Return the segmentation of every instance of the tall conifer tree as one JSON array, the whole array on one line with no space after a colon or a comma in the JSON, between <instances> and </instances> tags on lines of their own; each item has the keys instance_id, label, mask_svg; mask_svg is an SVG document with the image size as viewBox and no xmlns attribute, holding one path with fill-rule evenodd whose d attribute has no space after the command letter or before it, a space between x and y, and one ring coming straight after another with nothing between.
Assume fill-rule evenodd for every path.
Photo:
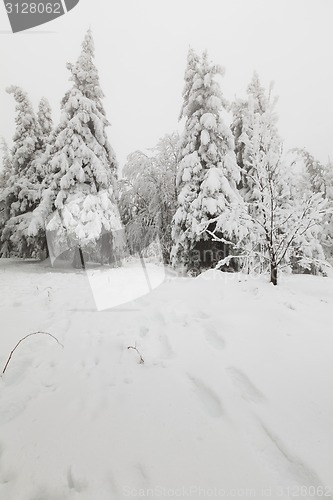
<instances>
[{"instance_id":1,"label":"tall conifer tree","mask_svg":"<svg viewBox=\"0 0 333 500\"><path fill-rule=\"evenodd\" d=\"M1 194L1 200L4 207L5 218L1 238L1 252L2 256L36 257L43 250L36 245L36 241L29 235L28 228L30 223L32 212L38 205L40 197L40 189L35 173L35 166L34 161L42 148L41 129L27 94L21 88L14 86L8 89L8 93L13 94L16 104L16 129L13 139L13 146L11 152L11 170L6 181L6 185Z\"/></svg>"},{"instance_id":2,"label":"tall conifer tree","mask_svg":"<svg viewBox=\"0 0 333 500\"><path fill-rule=\"evenodd\" d=\"M173 235L174 245L172 251L172 258L174 265L182 264L187 267L191 266L191 254L198 241L210 239L209 234L202 227L213 229L209 222L219 217L219 232L232 237L235 228L232 223L231 210L231 204L240 199L235 186L241 177L234 152L234 141L231 131L225 124L222 117L222 110L226 108L226 102L223 96L217 79L223 72L219 66L212 65L208 59L207 52L203 54L201 60L190 50L188 58L188 64L185 75L186 84L183 96L184 100L181 117L185 119L185 127L181 142L181 148L177 182L179 186L178 208L173 221Z\"/></svg>"},{"instance_id":3,"label":"tall conifer tree","mask_svg":"<svg viewBox=\"0 0 333 500\"><path fill-rule=\"evenodd\" d=\"M94 44L90 29L84 39L80 56L75 64L69 64L73 86L66 94L62 102L62 113L61 122L53 136L52 143L47 151L48 177L41 206L36 212L36 219L31 227L31 232L36 232L47 217L47 231L54 232L58 243L74 245L80 254L81 263L83 264L82 250L94 248L104 232L121 229L121 224L116 202L117 195L116 182L117 163L106 133L106 127L110 124L106 118L102 102L103 94L100 86L98 72L94 62ZM75 265L79 265L76 258Z\"/></svg>"}]
</instances>

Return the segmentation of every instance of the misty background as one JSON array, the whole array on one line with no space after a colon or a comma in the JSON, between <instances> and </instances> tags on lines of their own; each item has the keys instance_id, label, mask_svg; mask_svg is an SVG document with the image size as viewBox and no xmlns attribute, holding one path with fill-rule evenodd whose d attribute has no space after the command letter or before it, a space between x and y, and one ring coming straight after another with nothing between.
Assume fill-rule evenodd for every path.
<instances>
[{"instance_id":1,"label":"misty background","mask_svg":"<svg viewBox=\"0 0 333 500\"><path fill-rule=\"evenodd\" d=\"M35 107L42 96L47 97L52 105L54 122L58 123L60 102L70 84L66 62L74 62L78 57L82 40L87 29L92 27L96 49L96 61L106 99L104 103L111 126L108 133L119 162L122 166L128 154L136 150L153 147L162 135L182 128L178 121L181 104L187 53L190 45L198 52L207 49L211 60L225 68L226 72L221 85L225 97L230 101L237 97L243 97L254 70L258 72L263 85L267 88L271 80L275 83L273 93L278 96L279 131L285 142L285 150L294 147L305 147L320 161L327 162L329 156L333 159L332 123L333 109L333 70L331 49L333 45L332 19L333 15L333 3L329 0L207 0L203 2L196 0L125 0L114 2L103 0L82 0L72 11L52 22L26 32L12 34L4 6L0 4L0 50L1 64L0 87L0 135L10 142L14 132L14 99L4 91L8 85L15 84L26 89Z\"/></svg>"}]
</instances>

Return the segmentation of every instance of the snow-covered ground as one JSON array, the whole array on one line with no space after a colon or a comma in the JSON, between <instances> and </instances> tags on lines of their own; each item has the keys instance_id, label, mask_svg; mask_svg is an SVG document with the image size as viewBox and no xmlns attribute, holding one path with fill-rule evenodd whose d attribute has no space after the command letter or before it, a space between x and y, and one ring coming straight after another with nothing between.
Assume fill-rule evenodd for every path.
<instances>
[{"instance_id":1,"label":"snow-covered ground","mask_svg":"<svg viewBox=\"0 0 333 500\"><path fill-rule=\"evenodd\" d=\"M46 335L31 336L19 345L0 381L0 500L116 500L124 498L330 498L333 487L333 392L332 333L333 279L310 276L284 277L276 288L264 280L211 270L197 278L175 278L171 276L150 294L112 309L97 310L87 275L82 272L51 270L40 264L1 259L0 264L0 370L19 339L32 332L43 331L56 336L63 347ZM115 282L121 288L118 269L118 276Z\"/></svg>"}]
</instances>

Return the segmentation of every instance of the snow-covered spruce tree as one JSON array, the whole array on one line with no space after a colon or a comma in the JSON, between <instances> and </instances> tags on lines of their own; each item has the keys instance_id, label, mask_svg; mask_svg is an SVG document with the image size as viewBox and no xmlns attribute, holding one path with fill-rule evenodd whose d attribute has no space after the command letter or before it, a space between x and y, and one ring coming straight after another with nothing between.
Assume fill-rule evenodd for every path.
<instances>
[{"instance_id":1,"label":"snow-covered spruce tree","mask_svg":"<svg viewBox=\"0 0 333 500\"><path fill-rule=\"evenodd\" d=\"M243 239L238 242L237 246L242 249L243 255L251 258L251 268L265 260L270 271L271 283L277 285L278 271L283 266L293 266L296 262L301 266L307 268L313 264L320 268L324 260L324 254L318 238L321 228L322 219L327 210L327 203L320 195L304 196L299 196L292 173L288 171L282 157L282 142L278 134L276 124L275 102L268 96L265 101L265 107L258 106L257 91L249 93L249 98L242 119L242 132L236 139L242 146L242 171L243 181L241 190L244 197L243 227L247 228L247 233Z\"/></svg>"},{"instance_id":2,"label":"snow-covered spruce tree","mask_svg":"<svg viewBox=\"0 0 333 500\"><path fill-rule=\"evenodd\" d=\"M304 149L294 149L293 151L296 155L295 163L298 163L298 168L300 168L300 173L298 186L298 190L302 196L309 197L315 193L320 193L323 198L327 199L329 207L333 207L333 166L330 162L324 164L315 159L309 152ZM327 216L322 220L322 231L320 236L320 240L324 250L327 259L333 262L333 219L331 214L328 210Z\"/></svg>"},{"instance_id":3,"label":"snow-covered spruce tree","mask_svg":"<svg viewBox=\"0 0 333 500\"><path fill-rule=\"evenodd\" d=\"M127 162L123 170L123 177L121 185L120 208L124 225L126 229L127 239L132 252L145 249L158 237L161 247L165 263L169 263L170 254L172 242L171 237L171 224L176 208L176 173L179 145L179 135L175 133L166 135L160 139L156 147L145 153L137 151L129 155Z\"/></svg>"},{"instance_id":4,"label":"snow-covered spruce tree","mask_svg":"<svg viewBox=\"0 0 333 500\"><path fill-rule=\"evenodd\" d=\"M29 170L29 179L39 188L39 194L37 208L40 206L43 192L48 185L48 181L47 156L46 152L52 142L53 123L51 107L48 100L44 97L42 97L38 105L37 119L39 136L39 147L36 151L34 159ZM35 233L31 233L30 228L33 223L34 217L34 211L28 219L28 226L26 232L30 238L33 237L34 245L38 252L39 258L44 258L48 257L48 248L46 238L45 225L41 225Z\"/></svg>"},{"instance_id":5,"label":"snow-covered spruce tree","mask_svg":"<svg viewBox=\"0 0 333 500\"><path fill-rule=\"evenodd\" d=\"M301 159L303 163L301 172L305 185L304 189L307 189L315 193L322 193L325 198L333 199L333 171L331 162L324 164L315 159L306 149L294 149L293 152L296 153L298 159Z\"/></svg>"},{"instance_id":6,"label":"snow-covered spruce tree","mask_svg":"<svg viewBox=\"0 0 333 500\"><path fill-rule=\"evenodd\" d=\"M1 178L0 185L1 187L5 187L6 184L12 169L12 161L11 154L7 141L2 137L0 137L0 148L2 155L2 165L0 171L0 180Z\"/></svg>"},{"instance_id":7,"label":"snow-covered spruce tree","mask_svg":"<svg viewBox=\"0 0 333 500\"><path fill-rule=\"evenodd\" d=\"M101 99L103 94L100 88L99 77L94 61L94 44L90 29L85 36L80 57L74 65L68 65L72 75L73 86L63 99L61 122L52 137L52 143L47 150L47 180L41 204L35 212L35 217L29 231L33 234L46 222L46 229L50 234L50 240L60 248L75 248L74 267L84 267L83 251L95 251L101 240L103 234L122 228L116 202L116 183L115 176L117 169L115 156L107 138L106 129L108 125Z\"/></svg>"},{"instance_id":8,"label":"snow-covered spruce tree","mask_svg":"<svg viewBox=\"0 0 333 500\"><path fill-rule=\"evenodd\" d=\"M70 63L67 66L72 74L72 79L74 83L74 87L80 91L84 97L94 102L98 111L105 121L105 126L109 126L109 122L106 119L106 115L103 103L104 94L100 86L99 76L97 68L94 62L95 50L92 31L89 29L85 36L82 46L82 51L75 65ZM114 179L118 178L118 165L115 154L108 140L106 139L103 144L106 153L109 166L111 169ZM114 190L118 187L114 182Z\"/></svg>"},{"instance_id":9,"label":"snow-covered spruce tree","mask_svg":"<svg viewBox=\"0 0 333 500\"><path fill-rule=\"evenodd\" d=\"M201 60L190 50L185 76L184 103L181 117L185 119L185 129L181 139L180 156L177 178L177 184L179 189L178 208L173 220L172 236L174 243L171 254L173 265L182 265L188 269L193 266L204 266L200 244L211 240L210 232L215 229L226 242L235 238L238 228L234 218L232 205L240 203L236 185L240 179L240 173L236 161L234 150L234 140L230 130L223 121L221 113L226 106L217 77L223 73L221 68L209 63L207 53L204 53ZM213 264L214 259L211 253L208 261ZM216 227L216 218L220 218ZM210 223L214 218L215 222Z\"/></svg>"},{"instance_id":10,"label":"snow-covered spruce tree","mask_svg":"<svg viewBox=\"0 0 333 500\"><path fill-rule=\"evenodd\" d=\"M323 240L322 242L326 257L329 261L332 266L333 264L333 213L331 212L325 221L324 225ZM329 207L332 208L333 206L333 163L330 159L326 166L326 173L327 171L326 179L326 195L329 202Z\"/></svg>"},{"instance_id":11,"label":"snow-covered spruce tree","mask_svg":"<svg viewBox=\"0 0 333 500\"><path fill-rule=\"evenodd\" d=\"M185 116L187 116L187 108L189 105L190 98L194 82L198 75L199 68L200 64L200 58L190 46L188 53L187 60L187 65L184 77L185 83L183 90L182 97L183 97L183 101L181 109L179 116L179 121Z\"/></svg>"},{"instance_id":12,"label":"snow-covered spruce tree","mask_svg":"<svg viewBox=\"0 0 333 500\"><path fill-rule=\"evenodd\" d=\"M251 177L251 169L253 169L253 163L248 156L251 155L251 151L245 147L245 143L252 141L254 134L253 125L253 114L257 114L261 115L267 111L269 103L263 87L261 86L258 74L254 72L252 79L247 89L247 100L238 99L234 102L231 107L233 114L233 121L231 125L231 129L235 140L235 151L238 164L241 170L241 178L238 187L242 196L246 201L250 201L255 195L255 189Z\"/></svg>"},{"instance_id":13,"label":"snow-covered spruce tree","mask_svg":"<svg viewBox=\"0 0 333 500\"><path fill-rule=\"evenodd\" d=\"M6 202L6 198L3 194L8 182L8 180L11 174L12 165L12 161L10 151L7 143L4 138L0 138L0 147L2 154L2 165L0 171L0 243L1 241L1 237L4 225L6 220L8 220L9 216L8 210L9 208Z\"/></svg>"},{"instance_id":14,"label":"snow-covered spruce tree","mask_svg":"<svg viewBox=\"0 0 333 500\"><path fill-rule=\"evenodd\" d=\"M1 203L4 208L5 218L1 238L1 256L32 257L38 257L43 248L39 246L34 237L30 236L28 232L32 212L39 203L40 193L39 185L35 173L34 161L42 146L40 127L27 94L21 88L13 86L8 89L8 93L13 94L16 104L16 129L13 139L13 146L11 152L11 166L10 173L7 177L6 184L1 194Z\"/></svg>"},{"instance_id":15,"label":"snow-covered spruce tree","mask_svg":"<svg viewBox=\"0 0 333 500\"><path fill-rule=\"evenodd\" d=\"M0 190L2 191L6 186L12 170L12 160L11 153L6 140L2 137L0 137L0 147L2 158L2 164L0 170Z\"/></svg>"},{"instance_id":16,"label":"snow-covered spruce tree","mask_svg":"<svg viewBox=\"0 0 333 500\"><path fill-rule=\"evenodd\" d=\"M43 144L43 149L45 150L51 134L53 127L52 111L48 100L44 96L40 101L38 106L38 110L37 117L41 132L41 137Z\"/></svg>"}]
</instances>

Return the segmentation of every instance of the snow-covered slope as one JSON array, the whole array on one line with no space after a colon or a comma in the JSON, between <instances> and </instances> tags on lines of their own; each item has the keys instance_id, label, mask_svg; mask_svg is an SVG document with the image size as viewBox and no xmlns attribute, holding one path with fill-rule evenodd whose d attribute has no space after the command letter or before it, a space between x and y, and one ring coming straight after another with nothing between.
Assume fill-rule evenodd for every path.
<instances>
[{"instance_id":1,"label":"snow-covered slope","mask_svg":"<svg viewBox=\"0 0 333 500\"><path fill-rule=\"evenodd\" d=\"M16 342L26 334L40 330L55 335L64 347L45 335L31 336L19 346L0 381L0 500L116 500L124 498L286 498L329 498L332 490L333 344L332 323L333 279L308 276L293 276L283 279L277 288L263 280L211 270L195 279L171 278L149 295L111 310L97 312L87 276L83 273L55 271L34 263L2 260L0 264L0 309L1 315L0 364L1 370Z\"/></svg>"}]
</instances>

